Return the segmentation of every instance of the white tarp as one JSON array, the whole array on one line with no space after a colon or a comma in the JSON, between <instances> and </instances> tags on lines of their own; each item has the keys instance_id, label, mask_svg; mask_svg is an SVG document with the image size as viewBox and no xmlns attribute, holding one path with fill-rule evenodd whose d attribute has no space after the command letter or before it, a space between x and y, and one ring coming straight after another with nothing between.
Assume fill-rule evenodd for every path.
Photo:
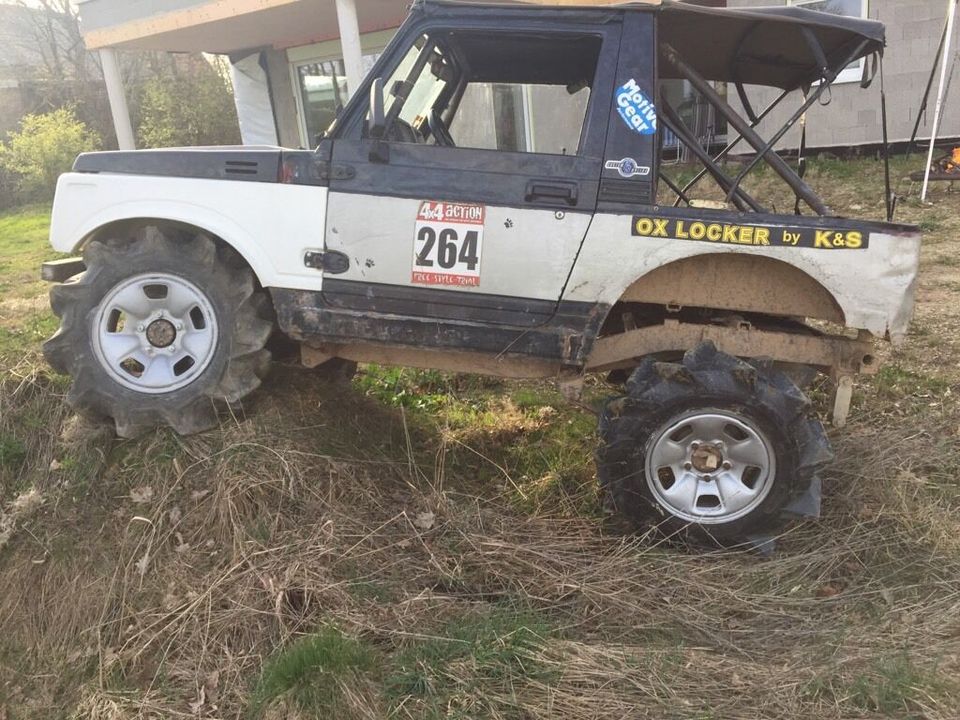
<instances>
[{"instance_id":1,"label":"white tarp","mask_svg":"<svg viewBox=\"0 0 960 720\"><path fill-rule=\"evenodd\" d=\"M260 63L261 53L254 53L231 63L231 75L242 141L244 145L268 145L275 146L279 144L269 87L267 73Z\"/></svg>"}]
</instances>

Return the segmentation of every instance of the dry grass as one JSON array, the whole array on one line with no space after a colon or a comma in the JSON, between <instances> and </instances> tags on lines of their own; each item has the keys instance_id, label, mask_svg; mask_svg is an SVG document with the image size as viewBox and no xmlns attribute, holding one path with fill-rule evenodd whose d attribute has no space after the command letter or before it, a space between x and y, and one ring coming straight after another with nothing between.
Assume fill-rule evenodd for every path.
<instances>
[{"instance_id":1,"label":"dry grass","mask_svg":"<svg viewBox=\"0 0 960 720\"><path fill-rule=\"evenodd\" d=\"M960 524L958 375L960 274L938 260L960 253L958 201L939 190L933 210L905 205L906 218L943 217L930 233L916 329L907 348L887 353L888 369L859 388L852 427L834 437L839 460L825 474L825 519L790 528L769 560L746 552L700 553L650 537L628 535L596 511L589 458L591 420L540 385L482 383L476 379L371 371L354 389L331 387L306 371L282 366L246 409L214 432L185 440L162 431L136 442L114 440L63 411L63 379L49 377L35 354L6 364L0 382L0 438L10 445L0 469L10 536L0 562L0 700L8 718L378 718L956 718L960 706ZM832 201L840 208L858 201L844 180ZM876 189L873 167L859 164L860 185Z\"/></svg>"}]
</instances>

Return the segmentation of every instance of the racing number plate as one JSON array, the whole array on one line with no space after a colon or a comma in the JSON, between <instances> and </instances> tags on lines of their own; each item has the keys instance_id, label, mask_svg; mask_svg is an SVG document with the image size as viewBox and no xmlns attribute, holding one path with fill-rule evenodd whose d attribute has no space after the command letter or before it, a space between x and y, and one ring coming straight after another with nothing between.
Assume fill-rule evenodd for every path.
<instances>
[{"instance_id":1,"label":"racing number plate","mask_svg":"<svg viewBox=\"0 0 960 720\"><path fill-rule=\"evenodd\" d=\"M480 283L481 260L485 214L485 206L472 204L425 201L420 204L415 227L412 284L479 287Z\"/></svg>"}]
</instances>

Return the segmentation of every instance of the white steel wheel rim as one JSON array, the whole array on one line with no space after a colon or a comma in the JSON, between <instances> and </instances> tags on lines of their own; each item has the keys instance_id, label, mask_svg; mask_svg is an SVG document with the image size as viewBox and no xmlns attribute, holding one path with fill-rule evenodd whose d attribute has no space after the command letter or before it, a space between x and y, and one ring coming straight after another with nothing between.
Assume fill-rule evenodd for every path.
<instances>
[{"instance_id":1,"label":"white steel wheel rim","mask_svg":"<svg viewBox=\"0 0 960 720\"><path fill-rule=\"evenodd\" d=\"M126 279L112 288L100 303L94 322L92 338L94 351L102 367L121 385L141 393L158 394L173 392L187 386L202 374L214 357L218 338L218 326L213 306L203 292L194 284L176 275L164 273L147 273Z\"/></svg>"},{"instance_id":2,"label":"white steel wheel rim","mask_svg":"<svg viewBox=\"0 0 960 720\"><path fill-rule=\"evenodd\" d=\"M735 521L753 512L769 495L776 474L775 454L768 439L750 420L732 413L718 410L698 410L673 419L652 436L646 456L646 476L648 485L654 497L668 513L687 522L705 525L718 525Z\"/></svg>"}]
</instances>

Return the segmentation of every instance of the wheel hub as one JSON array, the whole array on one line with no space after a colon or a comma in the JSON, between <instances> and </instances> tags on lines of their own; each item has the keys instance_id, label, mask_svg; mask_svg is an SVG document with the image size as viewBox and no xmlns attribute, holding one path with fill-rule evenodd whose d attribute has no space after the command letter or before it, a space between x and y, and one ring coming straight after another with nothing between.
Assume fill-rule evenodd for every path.
<instances>
[{"instance_id":1,"label":"wheel hub","mask_svg":"<svg viewBox=\"0 0 960 720\"><path fill-rule=\"evenodd\" d=\"M218 335L217 318L210 300L200 288L180 276L167 273L152 273L131 277L118 283L101 301L92 337L95 353L102 366L117 382L131 389L148 394L169 393L184 387L194 381L208 367L216 352Z\"/></svg>"},{"instance_id":2,"label":"wheel hub","mask_svg":"<svg viewBox=\"0 0 960 720\"><path fill-rule=\"evenodd\" d=\"M692 449L691 456L691 464L698 472L705 473L712 473L720 468L723 463L723 453L721 448L715 445L704 444Z\"/></svg>"},{"instance_id":3,"label":"wheel hub","mask_svg":"<svg viewBox=\"0 0 960 720\"><path fill-rule=\"evenodd\" d=\"M747 418L731 412L719 410L697 410L676 417L651 436L646 455L646 478L653 496L663 509L672 515L687 522L717 525L734 521L754 511L766 498L772 487L775 474L775 453L765 435Z\"/></svg>"},{"instance_id":4,"label":"wheel hub","mask_svg":"<svg viewBox=\"0 0 960 720\"><path fill-rule=\"evenodd\" d=\"M158 348L165 348L171 345L175 342L177 335L176 329L172 322L161 318L150 323L146 331L146 337L151 346Z\"/></svg>"}]
</instances>

